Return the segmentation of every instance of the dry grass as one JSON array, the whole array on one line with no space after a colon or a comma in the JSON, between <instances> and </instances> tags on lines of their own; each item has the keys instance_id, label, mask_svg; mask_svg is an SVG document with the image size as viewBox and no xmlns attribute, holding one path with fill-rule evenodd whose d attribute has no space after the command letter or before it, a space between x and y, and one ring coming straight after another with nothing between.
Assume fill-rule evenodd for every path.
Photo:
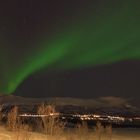
<instances>
[{"instance_id":1,"label":"dry grass","mask_svg":"<svg viewBox=\"0 0 140 140\"><path fill-rule=\"evenodd\" d=\"M112 126L110 125L105 127L105 128L100 124L102 123L98 122L97 123L95 127L95 129L89 129L87 124L88 123L84 122L83 123L76 126L75 129L68 133L66 137L66 140L72 140L70 139L77 140L112 140Z\"/></svg>"},{"instance_id":2,"label":"dry grass","mask_svg":"<svg viewBox=\"0 0 140 140\"><path fill-rule=\"evenodd\" d=\"M20 124L18 128L17 126L17 128L14 132L13 139L16 140L31 140L31 134L32 136L31 132L31 129L29 125Z\"/></svg>"},{"instance_id":3,"label":"dry grass","mask_svg":"<svg viewBox=\"0 0 140 140\"><path fill-rule=\"evenodd\" d=\"M89 133L89 129L88 128L87 123L83 122L82 124L78 124L75 128L74 132L76 137L76 139L82 140L87 139L89 139L90 135L86 135Z\"/></svg>"}]
</instances>

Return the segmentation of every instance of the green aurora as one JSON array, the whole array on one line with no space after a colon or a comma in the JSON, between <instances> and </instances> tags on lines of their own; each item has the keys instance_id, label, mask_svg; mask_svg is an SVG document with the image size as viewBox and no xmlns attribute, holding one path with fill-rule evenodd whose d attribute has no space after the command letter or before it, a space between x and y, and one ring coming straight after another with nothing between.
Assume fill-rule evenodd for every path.
<instances>
[{"instance_id":1,"label":"green aurora","mask_svg":"<svg viewBox=\"0 0 140 140\"><path fill-rule=\"evenodd\" d=\"M8 57L9 51L3 49L0 53L0 65L1 69L0 93L9 94L13 93L20 84L29 76L42 69L48 70L49 68L61 70L66 69L78 69L82 67L88 67L112 63L119 61L140 59L140 19L139 12L140 14L139 6L135 3L128 2L127 5L121 7L111 12L114 9L109 6L106 6L104 13L96 15L97 16L91 19L92 15L91 10L89 15L84 22L78 21L77 20L75 24L71 23L65 25L62 31L58 31L54 36L48 39L40 41L41 42L37 44L39 49L31 50L28 54L24 55L19 58L19 63L11 62ZM6 54L5 56L2 54Z\"/></svg>"}]
</instances>

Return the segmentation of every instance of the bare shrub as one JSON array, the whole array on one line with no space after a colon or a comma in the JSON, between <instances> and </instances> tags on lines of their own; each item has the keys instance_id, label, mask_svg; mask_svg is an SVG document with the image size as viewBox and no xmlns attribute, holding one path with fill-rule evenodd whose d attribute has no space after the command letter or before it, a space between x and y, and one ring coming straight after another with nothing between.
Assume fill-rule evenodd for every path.
<instances>
[{"instance_id":1,"label":"bare shrub","mask_svg":"<svg viewBox=\"0 0 140 140\"><path fill-rule=\"evenodd\" d=\"M96 138L97 140L101 140L102 135L103 133L103 129L104 131L102 124L98 121L96 124L95 132Z\"/></svg>"},{"instance_id":2,"label":"bare shrub","mask_svg":"<svg viewBox=\"0 0 140 140\"><path fill-rule=\"evenodd\" d=\"M3 106L4 105L0 105L0 122L2 122L3 116L2 110Z\"/></svg>"},{"instance_id":3,"label":"bare shrub","mask_svg":"<svg viewBox=\"0 0 140 140\"><path fill-rule=\"evenodd\" d=\"M108 140L112 140L112 125L111 124L107 126L106 127L106 133Z\"/></svg>"},{"instance_id":4,"label":"bare shrub","mask_svg":"<svg viewBox=\"0 0 140 140\"><path fill-rule=\"evenodd\" d=\"M59 116L55 116L54 113L56 112L55 110L55 106L53 105L49 105L41 104L41 106L39 106L38 110L38 114L41 115L45 115L41 117L42 119L44 130L45 134L52 135L50 136L57 135L61 135L63 132L64 126L65 124L59 120Z\"/></svg>"},{"instance_id":5,"label":"bare shrub","mask_svg":"<svg viewBox=\"0 0 140 140\"><path fill-rule=\"evenodd\" d=\"M14 129L15 131L17 123L18 119L17 121L18 117L18 107L16 106L14 106L8 114L7 117L7 123L8 129L13 131Z\"/></svg>"}]
</instances>

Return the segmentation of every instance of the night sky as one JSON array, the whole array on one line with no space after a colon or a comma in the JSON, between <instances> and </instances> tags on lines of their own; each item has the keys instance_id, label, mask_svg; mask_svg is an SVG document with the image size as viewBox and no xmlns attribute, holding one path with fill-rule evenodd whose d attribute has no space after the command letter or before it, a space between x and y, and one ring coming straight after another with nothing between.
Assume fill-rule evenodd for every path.
<instances>
[{"instance_id":1,"label":"night sky","mask_svg":"<svg viewBox=\"0 0 140 140\"><path fill-rule=\"evenodd\" d=\"M135 103L139 104L140 92L140 85L139 87L140 75L140 17L139 2L135 0L93 0L89 1L85 0L43 0L26 0L22 1L16 0L9 0L0 3L0 83L0 94L11 94L29 97L70 97L91 98L109 96L117 96L130 99Z\"/></svg>"}]
</instances>

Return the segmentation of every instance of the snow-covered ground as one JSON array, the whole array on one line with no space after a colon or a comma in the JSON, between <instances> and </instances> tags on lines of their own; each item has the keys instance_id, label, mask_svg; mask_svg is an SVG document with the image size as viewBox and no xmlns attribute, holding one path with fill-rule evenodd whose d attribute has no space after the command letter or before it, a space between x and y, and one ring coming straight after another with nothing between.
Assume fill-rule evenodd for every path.
<instances>
[{"instance_id":1,"label":"snow-covered ground","mask_svg":"<svg viewBox=\"0 0 140 140\"><path fill-rule=\"evenodd\" d=\"M68 134L64 134L61 136L52 136L52 137L44 135L44 134L32 132L24 131L20 132L22 131L15 132L15 131L12 132L7 130L4 126L0 126L0 140L99 140L94 134L90 133L91 134L85 133L86 135L83 134L79 135L73 134L73 132L69 132ZM101 136L101 140L140 140L140 129L113 129L112 139L108 139L110 138L106 136L105 137L103 133Z\"/></svg>"}]
</instances>

